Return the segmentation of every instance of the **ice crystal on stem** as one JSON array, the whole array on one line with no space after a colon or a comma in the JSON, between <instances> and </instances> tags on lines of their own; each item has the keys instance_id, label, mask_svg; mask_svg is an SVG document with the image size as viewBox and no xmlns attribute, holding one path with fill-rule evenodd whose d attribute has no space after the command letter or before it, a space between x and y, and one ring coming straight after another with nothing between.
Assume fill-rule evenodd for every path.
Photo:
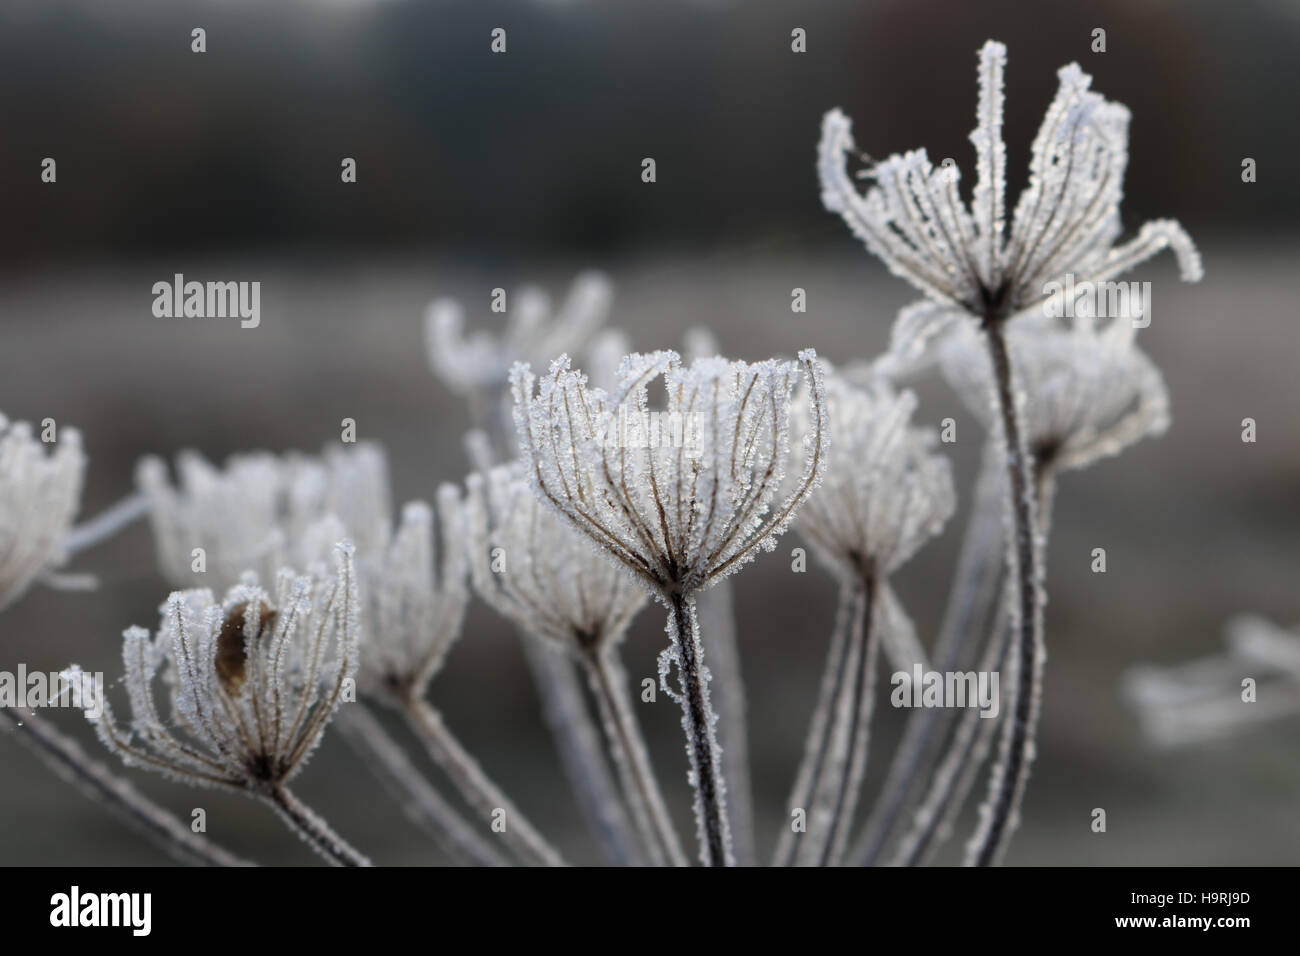
<instances>
[{"instance_id":1,"label":"ice crystal on stem","mask_svg":"<svg viewBox=\"0 0 1300 956\"><path fill-rule=\"evenodd\" d=\"M15 601L35 580L57 568L65 558L65 539L80 502L85 462L79 432L66 426L52 451L33 436L31 426L25 422L11 422L0 414L0 609Z\"/></svg>"},{"instance_id":2,"label":"ice crystal on stem","mask_svg":"<svg viewBox=\"0 0 1300 956\"><path fill-rule=\"evenodd\" d=\"M332 581L281 571L272 596L250 574L218 603L207 589L173 592L162 608L160 628L155 636L139 626L124 631L123 659L133 721L126 728L118 724L107 701L102 701L102 715L94 721L101 740L128 765L152 769L180 782L243 791L267 801L323 858L338 865L369 865L367 861L289 791L288 784L308 760L356 675L358 656L358 596L351 544L338 546L337 569ZM172 703L170 719L163 719L155 702L153 684L164 666Z\"/></svg>"},{"instance_id":3,"label":"ice crystal on stem","mask_svg":"<svg viewBox=\"0 0 1300 956\"><path fill-rule=\"evenodd\" d=\"M624 796L652 865L685 865L686 858L669 815L628 696L625 673L616 653L632 618L644 605L648 594L633 577L601 555L586 538L542 505L515 468L502 467L468 478L468 505L474 588L487 603L527 633L575 657L585 671L602 716L609 746L620 777ZM492 554L500 555L501 565L494 570Z\"/></svg>"},{"instance_id":4,"label":"ice crystal on stem","mask_svg":"<svg viewBox=\"0 0 1300 956\"><path fill-rule=\"evenodd\" d=\"M934 451L937 435L909 424L917 401L911 392L898 394L884 380L860 389L839 376L827 374L826 401L831 427L825 479L801 509L796 527L840 582L839 610L814 715L789 805L805 809L808 829L801 836L784 830L774 859L778 864L825 865L838 862L845 847L865 769L878 653L883 643L895 667L908 673L923 653L896 639L902 629L890 622L905 617L887 579L928 539L939 532L956 507L949 462Z\"/></svg>"},{"instance_id":5,"label":"ice crystal on stem","mask_svg":"<svg viewBox=\"0 0 1300 956\"><path fill-rule=\"evenodd\" d=\"M849 174L845 155L855 149L848 119L837 109L825 114L817 158L825 208L842 216L854 234L896 274L919 288L930 301L903 310L893 337L895 350L910 361L925 353L929 341L960 321L975 320L984 336L992 366L999 435L1006 453L1011 534L1008 561L1017 678L989 794L967 861L985 866L999 861L1014 828L1033 756L1044 660L1041 581L1036 513L1038 507L1022 422L1022 395L1006 342L1006 322L1050 298L1049 284L1068 279L1077 284L1109 281L1165 248L1173 249L1185 281L1201 278L1201 259L1187 234L1174 220L1149 221L1130 242L1116 247L1121 230L1119 207L1127 158L1128 109L1089 90L1092 79L1073 63L1058 71L1059 87L1032 146L1029 185L1018 201L1007 236L1005 202L1005 146L1002 139L1004 45L989 40L980 50L977 125L970 138L977 152L977 179L969 210L960 197L956 165L932 166L923 149L889 157L868 170L876 185L862 196Z\"/></svg>"},{"instance_id":6,"label":"ice crystal on stem","mask_svg":"<svg viewBox=\"0 0 1300 956\"><path fill-rule=\"evenodd\" d=\"M516 420L530 483L558 513L593 541L611 558L635 574L669 610L667 630L672 644L659 663L662 684L682 705L702 862L729 866L732 858L714 722L695 611L695 592L744 566L760 550L771 550L799 506L820 480L828 433L821 370L813 350L805 350L796 362L730 362L721 358L699 359L686 369L673 351L628 355L621 364L617 386L610 392L588 386L586 376L570 369L567 355L557 359L539 382L525 363L512 370ZM790 455L790 397L801 365L810 384L812 424L804 440L805 468L793 491L776 505ZM663 408L650 412L649 384L662 377L666 395ZM668 690L666 677L677 666L680 694Z\"/></svg>"}]
</instances>

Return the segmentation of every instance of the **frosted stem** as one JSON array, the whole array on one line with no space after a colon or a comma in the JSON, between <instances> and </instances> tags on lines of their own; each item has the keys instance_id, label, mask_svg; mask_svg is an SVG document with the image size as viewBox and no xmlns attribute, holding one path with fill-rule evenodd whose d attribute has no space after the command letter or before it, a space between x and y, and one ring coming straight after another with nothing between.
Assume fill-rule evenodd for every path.
<instances>
[{"instance_id":1,"label":"frosted stem","mask_svg":"<svg viewBox=\"0 0 1300 956\"><path fill-rule=\"evenodd\" d=\"M178 821L171 813L148 798L127 781L114 775L103 765L91 759L77 742L64 734L38 714L11 707L0 707L0 726L9 727L19 740L61 778L76 785L83 793L101 802L119 817L161 849L180 861L215 866L247 866L253 864L232 854Z\"/></svg>"},{"instance_id":2,"label":"frosted stem","mask_svg":"<svg viewBox=\"0 0 1300 956\"><path fill-rule=\"evenodd\" d=\"M893 865L911 866L924 863L948 837L986 758L999 723L996 718L981 718L972 708L961 715L948 750L934 772L929 790L916 811L913 829L900 844ZM1004 604L998 607L988 628L988 640L979 668L986 672L1001 670L1006 660L1009 636L1007 608ZM1049 468L1037 469L1037 489L1042 508L1040 512L1041 541L1045 540L1050 521L1050 504L1054 499L1054 472ZM1044 554L1040 543L1040 563L1045 574Z\"/></svg>"},{"instance_id":3,"label":"frosted stem","mask_svg":"<svg viewBox=\"0 0 1300 956\"><path fill-rule=\"evenodd\" d=\"M622 781L624 793L640 832L652 865L688 866L688 861L667 810L660 786L651 765L642 735L629 704L625 676L611 649L596 650L582 659L605 725L611 753Z\"/></svg>"},{"instance_id":4,"label":"frosted stem","mask_svg":"<svg viewBox=\"0 0 1300 956\"><path fill-rule=\"evenodd\" d=\"M413 730L424 744L431 757L449 776L469 803L488 820L495 822L494 811L504 811L504 827L501 832L503 838L527 863L548 866L565 866L560 854L535 829L496 785L490 780L477 763L446 728L439 713L423 699L412 699L406 703L405 714Z\"/></svg>"},{"instance_id":5,"label":"frosted stem","mask_svg":"<svg viewBox=\"0 0 1300 956\"><path fill-rule=\"evenodd\" d=\"M946 609L935 646L934 669L943 672L959 669L975 636L992 634L992 616L997 607L1004 562L1001 524L1003 470L997 442L986 445ZM937 759L944 726L951 722L949 712L940 708L920 708L910 714L883 787L863 831L849 856L857 866L873 866L906 816L904 811Z\"/></svg>"},{"instance_id":6,"label":"frosted stem","mask_svg":"<svg viewBox=\"0 0 1300 956\"><path fill-rule=\"evenodd\" d=\"M829 866L842 854L844 840L856 801L852 788L861 782L862 771L865 767L867 732L863 724L869 720L874 697L873 690L878 643L872 621L877 595L877 580L869 574L849 585L849 627L838 667L838 688L832 704L822 761L811 783L811 805L807 812L808 832L800 842L797 857L798 865Z\"/></svg>"},{"instance_id":7,"label":"frosted stem","mask_svg":"<svg viewBox=\"0 0 1300 956\"><path fill-rule=\"evenodd\" d=\"M543 718L552 734L567 778L588 824L593 830L606 856L616 866L628 866L643 863L638 851L636 833L622 805L617 785L606 760L600 734L595 726L572 661L568 656L555 652L530 635L521 634L520 638L542 704Z\"/></svg>"},{"instance_id":8,"label":"frosted stem","mask_svg":"<svg viewBox=\"0 0 1300 956\"><path fill-rule=\"evenodd\" d=\"M698 606L702 637L715 681L714 698L719 717L719 738L722 751L722 764L727 783L728 812L732 831L733 850L738 866L758 865L753 812L753 793L750 770L747 725L747 703L736 630L733 579L724 578L699 595Z\"/></svg>"},{"instance_id":9,"label":"frosted stem","mask_svg":"<svg viewBox=\"0 0 1300 956\"><path fill-rule=\"evenodd\" d=\"M1015 594L1010 621L1015 633L1014 648L1017 675L1009 714L1005 714L998 758L990 778L988 799L981 809L980 822L967 850L967 865L987 866L998 863L1016 826L1034 752L1034 742L1039 711L1044 657L1039 559L1035 528L1036 492L1021 430L1012 369L1001 320L991 310L983 326L992 363L1006 456L1013 538L1008 553L1007 575Z\"/></svg>"},{"instance_id":10,"label":"frosted stem","mask_svg":"<svg viewBox=\"0 0 1300 956\"><path fill-rule=\"evenodd\" d=\"M335 721L346 739L387 791L400 805L410 820L429 834L439 846L457 861L482 866L506 866L507 859L485 840L436 790L420 773L370 710L360 702L340 708Z\"/></svg>"},{"instance_id":11,"label":"frosted stem","mask_svg":"<svg viewBox=\"0 0 1300 956\"><path fill-rule=\"evenodd\" d=\"M846 750L848 761L836 785L834 809L831 818L831 826L820 863L824 866L838 865L843 856L851 828L867 766L870 738L870 725L874 709L876 677L880 640L880 627L874 612L878 602L877 588L888 586L870 576L865 583L865 605L854 635L860 644L864 639L861 632L865 628L865 645L859 655L858 668L853 678L851 699L853 703L852 723Z\"/></svg>"},{"instance_id":12,"label":"frosted stem","mask_svg":"<svg viewBox=\"0 0 1300 956\"><path fill-rule=\"evenodd\" d=\"M714 731L716 718L710 699L703 647L700 641L693 595L674 592L667 596L670 607L668 629L675 655L681 692L677 698L683 710L682 726L686 737L686 748L691 769L689 780L695 792L695 810L701 862L709 866L734 866L726 804L725 782L721 774L719 747Z\"/></svg>"},{"instance_id":13,"label":"frosted stem","mask_svg":"<svg viewBox=\"0 0 1300 956\"><path fill-rule=\"evenodd\" d=\"M297 833L316 852L334 866L347 866L366 867L371 866L371 862L335 833L325 820L304 804L284 786L274 787L265 797L288 826Z\"/></svg>"},{"instance_id":14,"label":"frosted stem","mask_svg":"<svg viewBox=\"0 0 1300 956\"><path fill-rule=\"evenodd\" d=\"M797 809L803 810L805 822L811 819L811 805L815 782L820 778L828 755L832 733L831 715L838 699L843 675L847 673L849 649L849 631L862 616L864 596L859 580L851 579L842 582L838 592L836 614L817 701L806 739L803 755L788 802L787 812L791 814ZM773 860L773 866L788 866L794 863L799 844L806 835L796 833L790 820L783 828Z\"/></svg>"},{"instance_id":15,"label":"frosted stem","mask_svg":"<svg viewBox=\"0 0 1300 956\"><path fill-rule=\"evenodd\" d=\"M100 513L93 518L70 529L64 540L64 547L67 554L71 556L108 539L147 513L149 509L149 500L143 492L137 492L121 500Z\"/></svg>"},{"instance_id":16,"label":"frosted stem","mask_svg":"<svg viewBox=\"0 0 1300 956\"><path fill-rule=\"evenodd\" d=\"M963 805L987 754L999 721L993 718L980 718L977 708L968 708L959 718L948 749L934 771L929 789L916 810L913 826L900 843L892 864L898 866L914 866L924 863L949 835L953 822ZM991 628L989 642L981 668L986 671L999 669L1005 657L1008 634L1006 615L1001 612Z\"/></svg>"}]
</instances>

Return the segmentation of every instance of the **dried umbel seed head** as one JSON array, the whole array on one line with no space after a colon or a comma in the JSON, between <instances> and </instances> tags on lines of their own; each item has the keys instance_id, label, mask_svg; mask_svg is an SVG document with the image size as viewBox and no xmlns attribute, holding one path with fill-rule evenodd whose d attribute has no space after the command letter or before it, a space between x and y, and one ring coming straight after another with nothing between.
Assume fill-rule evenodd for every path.
<instances>
[{"instance_id":1,"label":"dried umbel seed head","mask_svg":"<svg viewBox=\"0 0 1300 956\"><path fill-rule=\"evenodd\" d=\"M441 550L435 553L434 510L419 500L405 504L392 540L377 553L360 556L358 572L361 579L365 663L360 674L363 690L391 703L404 704L412 697L421 697L459 634L469 595L463 504L457 487L446 483L438 489L437 510Z\"/></svg>"},{"instance_id":2,"label":"dried umbel seed head","mask_svg":"<svg viewBox=\"0 0 1300 956\"><path fill-rule=\"evenodd\" d=\"M333 579L297 577L287 570L279 576L274 597L262 590L251 573L218 604L207 589L173 592L163 607L161 624L156 636L137 626L124 631L123 658L132 718L129 728L119 726L106 700L98 718L88 710L103 742L129 765L143 766L184 782L267 793L289 781L306 762L355 677L357 668L358 597L352 545L340 544ZM153 683L164 667L172 689L173 719L164 723L154 700Z\"/></svg>"},{"instance_id":3,"label":"dried umbel seed head","mask_svg":"<svg viewBox=\"0 0 1300 956\"><path fill-rule=\"evenodd\" d=\"M575 278L566 301L554 311L547 296L537 288L523 288L507 300L507 323L503 333L496 336L484 330L466 335L463 308L452 299L438 299L429 306L426 317L426 333L430 363L436 375L451 389L461 395L497 391L506 385L512 363L519 361L543 363L560 354L578 352L607 319L613 292L608 278L597 272L584 272Z\"/></svg>"},{"instance_id":4,"label":"dried umbel seed head","mask_svg":"<svg viewBox=\"0 0 1300 956\"><path fill-rule=\"evenodd\" d=\"M217 639L215 665L217 678L232 697L238 697L246 679L247 649L250 640L245 631L251 631L251 640L254 645L268 638L278 613L263 600L254 605L247 602L236 604L227 612Z\"/></svg>"},{"instance_id":5,"label":"dried umbel seed head","mask_svg":"<svg viewBox=\"0 0 1300 956\"><path fill-rule=\"evenodd\" d=\"M1168 395L1160 372L1135 343L1132 323L1118 319L1099 324L1090 319L1059 320L1035 316L1009 327L1007 338L1019 386L1024 395L1024 427L1027 447L1040 474L1087 467L1102 457L1113 456L1144 437L1162 435L1170 421ZM968 408L986 428L994 429L996 416L992 404L993 376L989 361L975 331L967 328L955 330L939 351L943 373Z\"/></svg>"},{"instance_id":6,"label":"dried umbel seed head","mask_svg":"<svg viewBox=\"0 0 1300 956\"><path fill-rule=\"evenodd\" d=\"M177 483L170 482L163 460L145 457L137 466L137 484L150 502L150 517L160 569L166 579L177 587L216 580L223 587L234 583L245 569L255 571L261 580L270 581L285 563L304 569L328 556L336 536L320 551L318 540L306 531L327 516L336 516L363 555L382 548L390 531L392 509L386 457L380 445L361 443L327 447L320 457L291 453L280 456L260 452L231 456L220 469L195 452L184 452L176 458ZM203 573L195 571L195 549L202 549Z\"/></svg>"},{"instance_id":7,"label":"dried umbel seed head","mask_svg":"<svg viewBox=\"0 0 1300 956\"><path fill-rule=\"evenodd\" d=\"M630 621L646 602L647 592L634 577L599 553L590 540L540 502L522 476L523 468L517 464L467 478L467 510L473 584L477 593L492 607L528 633L583 657L598 654L621 639ZM501 558L494 569L493 555Z\"/></svg>"},{"instance_id":8,"label":"dried umbel seed head","mask_svg":"<svg viewBox=\"0 0 1300 956\"><path fill-rule=\"evenodd\" d=\"M841 577L887 576L910 558L928 538L937 535L955 508L955 494L948 460L936 452L937 433L909 424L917 402L913 392L898 393L882 380L865 389L831 373L826 378L826 398L831 428L825 480L802 507L796 528Z\"/></svg>"},{"instance_id":9,"label":"dried umbel seed head","mask_svg":"<svg viewBox=\"0 0 1300 956\"><path fill-rule=\"evenodd\" d=\"M34 436L27 422L10 422L0 414L0 610L16 599L41 575L59 566L64 559L64 541L79 504L85 464L80 435L75 429L64 427L52 449Z\"/></svg>"},{"instance_id":10,"label":"dried umbel seed head","mask_svg":"<svg viewBox=\"0 0 1300 956\"><path fill-rule=\"evenodd\" d=\"M1004 235L1007 218L1004 143L1002 138L1004 45L989 40L980 51L977 126L969 137L976 150L978 176L969 210L959 194L956 165L932 166L923 149L892 156L871 167L872 189L861 195L847 167L847 156L856 152L849 121L838 109L824 116L818 163L824 206L842 216L853 233L895 273L923 291L931 305L912 313L897 340L933 335L948 320L971 315L985 322L1000 321L1034 308L1048 296L1044 286L1069 274L1076 283L1106 282L1169 247L1175 252L1184 281L1197 281L1202 273L1200 257L1187 233L1173 220L1150 221L1126 244L1115 246L1121 232L1119 208L1127 159L1129 111L1089 90L1092 79L1073 63L1058 70L1060 86L1033 143L1028 185L1010 218L1010 236Z\"/></svg>"},{"instance_id":11,"label":"dried umbel seed head","mask_svg":"<svg viewBox=\"0 0 1300 956\"><path fill-rule=\"evenodd\" d=\"M730 362L721 358L700 359L685 368L674 351L629 355L623 360L614 391L590 387L584 374L570 369L567 355L555 361L539 383L526 364L517 364L512 374L516 421L530 484L560 515L663 597L693 591L738 569L760 550L771 550L799 506L821 479L828 432L820 366L813 350L805 350L796 362ZM803 474L783 501L774 505L790 462L790 398L801 367L809 384L811 422L802 445ZM663 401L652 410L648 385L658 377L664 383ZM648 421L652 427L625 428L623 423Z\"/></svg>"}]
</instances>

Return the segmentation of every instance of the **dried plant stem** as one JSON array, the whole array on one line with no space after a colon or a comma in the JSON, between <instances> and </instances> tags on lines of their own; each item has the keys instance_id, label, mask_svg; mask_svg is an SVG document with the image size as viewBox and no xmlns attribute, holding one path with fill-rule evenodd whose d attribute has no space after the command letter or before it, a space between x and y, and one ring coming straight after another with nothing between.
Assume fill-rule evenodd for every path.
<instances>
[{"instance_id":1,"label":"dried plant stem","mask_svg":"<svg viewBox=\"0 0 1300 956\"><path fill-rule=\"evenodd\" d=\"M830 810L824 844L817 862L823 866L837 865L842 857L851 827L867 763L871 719L874 708L876 673L880 639L875 611L879 590L884 585L871 574L863 579L863 607L850 639L857 646L851 672L844 677L847 705L844 710L847 721L847 735L841 750L846 760L837 760L826 769L838 768L837 772L829 775L825 787L830 795L827 805Z\"/></svg>"},{"instance_id":2,"label":"dried plant stem","mask_svg":"<svg viewBox=\"0 0 1300 956\"><path fill-rule=\"evenodd\" d=\"M915 812L913 826L900 843L891 865L913 866L925 863L950 834L953 821L961 809L990 748L999 720L994 718L981 718L976 708L969 708L959 716L948 749L935 769L928 790ZM990 629L989 643L980 666L985 671L998 670L1005 659L1008 638L1007 617L1003 610Z\"/></svg>"},{"instance_id":3,"label":"dried plant stem","mask_svg":"<svg viewBox=\"0 0 1300 956\"><path fill-rule=\"evenodd\" d=\"M874 704L874 688L879 639L873 621L880 583L870 572L845 584L849 626L840 658L833 666L839 676L823 738L816 747L818 766L809 783L808 830L799 843L796 861L799 865L833 866L843 853L866 764L869 724Z\"/></svg>"},{"instance_id":4,"label":"dried plant stem","mask_svg":"<svg viewBox=\"0 0 1300 956\"><path fill-rule=\"evenodd\" d=\"M175 858L184 862L223 867L254 865L220 847L203 835L193 832L174 817L171 813L148 798L127 781L112 774L106 767L90 758L76 741L61 732L38 714L12 707L0 707L1 725L10 728L20 742L30 749L61 778L71 782L88 795L100 801L138 832Z\"/></svg>"},{"instance_id":5,"label":"dried plant stem","mask_svg":"<svg viewBox=\"0 0 1300 956\"><path fill-rule=\"evenodd\" d=\"M560 855L535 829L496 785L490 780L477 763L446 728L439 713L423 699L412 699L405 705L404 712L413 730L423 743L431 757L449 776L469 803L488 820L493 820L494 811L504 811L504 828L501 832L504 839L525 862L538 865L553 866L565 865Z\"/></svg>"},{"instance_id":6,"label":"dried plant stem","mask_svg":"<svg viewBox=\"0 0 1300 956\"><path fill-rule=\"evenodd\" d=\"M617 866L642 865L636 833L624 809L614 777L606 761L600 734L595 725L571 658L548 647L534 637L521 633L520 637L542 706L543 718L552 734L566 775L584 816L610 862Z\"/></svg>"},{"instance_id":7,"label":"dried plant stem","mask_svg":"<svg viewBox=\"0 0 1300 956\"><path fill-rule=\"evenodd\" d=\"M1012 520L1012 547L1008 549L1008 587L1014 589L1011 620L1015 632L1013 648L1016 676L1009 714L1005 713L998 757L990 779L988 800L981 809L981 820L969 845L966 863L984 867L998 863L1016 826L1032 760L1040 704L1042 674L1045 652L1043 645L1041 583L1035 525L1036 493L1020 424L1011 362L1004 333L1004 320L991 311L983 326L993 368L997 403L1002 425Z\"/></svg>"},{"instance_id":8,"label":"dried plant stem","mask_svg":"<svg viewBox=\"0 0 1300 956\"><path fill-rule=\"evenodd\" d=\"M715 680L714 702L719 716L718 734L722 752L722 767L728 786L727 799L735 859L739 866L757 865L747 726L747 703L737 638L732 578L725 578L699 594L698 607L702 638Z\"/></svg>"},{"instance_id":9,"label":"dried plant stem","mask_svg":"<svg viewBox=\"0 0 1300 956\"><path fill-rule=\"evenodd\" d=\"M73 555L109 539L148 512L150 506L148 497L143 492L135 492L101 512L93 518L72 528L64 539L64 547L68 555Z\"/></svg>"},{"instance_id":10,"label":"dried plant stem","mask_svg":"<svg viewBox=\"0 0 1300 956\"><path fill-rule=\"evenodd\" d=\"M371 865L370 861L340 837L325 820L304 804L286 786L280 785L270 790L265 798L290 828L296 832L311 848L332 865L366 867Z\"/></svg>"},{"instance_id":11,"label":"dried plant stem","mask_svg":"<svg viewBox=\"0 0 1300 956\"><path fill-rule=\"evenodd\" d=\"M693 595L675 591L665 596L669 606L668 628L678 669L680 695L674 695L683 709L682 723L691 770L690 779L695 791L695 809L701 861L708 866L734 866L726 804L725 782L722 776L719 749L714 732L716 717L710 699L703 647L700 640ZM667 670L661 664L661 679Z\"/></svg>"},{"instance_id":12,"label":"dried plant stem","mask_svg":"<svg viewBox=\"0 0 1300 956\"><path fill-rule=\"evenodd\" d=\"M851 650L850 631L858 631L865 608L865 594L858 579L847 579L839 586L835 619L819 692L806 740L803 755L788 802L788 813L803 810L805 823L812 819L812 804L817 783L823 777L823 769L828 760L833 733L833 713L839 700L843 678L849 667ZM773 861L773 866L791 866L808 835L796 833L792 823L782 829Z\"/></svg>"},{"instance_id":13,"label":"dried plant stem","mask_svg":"<svg viewBox=\"0 0 1300 956\"><path fill-rule=\"evenodd\" d=\"M653 866L688 866L688 861L667 810L661 789L650 762L643 738L628 701L625 673L607 646L583 658L583 663L604 722L611 753L623 784L624 793Z\"/></svg>"},{"instance_id":14,"label":"dried plant stem","mask_svg":"<svg viewBox=\"0 0 1300 956\"><path fill-rule=\"evenodd\" d=\"M644 862L639 853L636 834L619 797L618 788L606 760L599 732L596 728L572 660L568 655L556 653L522 629L519 635L527 663L541 703L543 718L555 743L563 770L578 802L583 818L592 830L606 858L615 866L634 866ZM496 396L476 389L470 393L470 414L475 430L466 436L467 449L475 467L486 474L493 464L511 460L518 450L508 392Z\"/></svg>"},{"instance_id":15,"label":"dried plant stem","mask_svg":"<svg viewBox=\"0 0 1300 956\"><path fill-rule=\"evenodd\" d=\"M997 608L1004 564L1001 521L1004 474L997 442L987 443L973 497L969 519L933 657L934 669L943 672L959 669L974 636L991 634L991 617ZM944 728L951 721L947 710L923 707L910 714L881 793L862 832L848 857L858 866L873 866L907 815L904 811L938 759Z\"/></svg>"},{"instance_id":16,"label":"dried plant stem","mask_svg":"<svg viewBox=\"0 0 1300 956\"><path fill-rule=\"evenodd\" d=\"M947 752L933 774L929 790L917 809L912 830L900 843L892 865L911 866L925 863L948 837L990 749L999 721L994 718L980 718L977 711L968 708L960 717ZM986 648L978 667L985 672L1001 670L1007 658L1009 611L1004 603L997 606L987 629L988 637ZM1040 541L1045 538L1050 520L1050 504L1054 500L1055 476L1051 468L1036 468L1036 483L1039 501L1043 503L1039 513ZM1045 574L1045 560L1040 547L1039 562Z\"/></svg>"},{"instance_id":17,"label":"dried plant stem","mask_svg":"<svg viewBox=\"0 0 1300 956\"><path fill-rule=\"evenodd\" d=\"M399 802L409 819L428 833L441 848L457 861L475 865L498 867L508 865L508 860L470 825L453 806L448 803L420 773L366 705L359 702L340 708L335 719L345 738L392 797Z\"/></svg>"}]
</instances>

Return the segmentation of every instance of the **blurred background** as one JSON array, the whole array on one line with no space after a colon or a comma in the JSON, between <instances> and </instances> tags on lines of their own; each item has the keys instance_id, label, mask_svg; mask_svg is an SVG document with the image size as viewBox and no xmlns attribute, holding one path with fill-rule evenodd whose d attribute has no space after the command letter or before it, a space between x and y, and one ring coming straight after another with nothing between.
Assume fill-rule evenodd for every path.
<instances>
[{"instance_id":1,"label":"blurred background","mask_svg":"<svg viewBox=\"0 0 1300 956\"><path fill-rule=\"evenodd\" d=\"M1023 185L1030 141L1064 64L1074 59L1133 114L1124 221L1178 217L1202 247L1206 280L1182 286L1167 254L1129 277L1154 283L1154 324L1141 337L1170 386L1175 424L1166 436L1062 480L1049 552L1048 663L1039 754L1011 864L1300 864L1300 722L1277 722L1223 742L1158 752L1143 742L1118 680L1133 662L1171 663L1219 651L1224 620L1245 609L1287 624L1300 620L1300 523L1296 298L1300 132L1288 112L1299 84L1300 2L803 2L249 2L9 0L0 10L0 408L8 417L80 427L90 456L83 518L129 493L137 457L194 447L216 461L245 448L318 450L345 418L388 449L397 500L431 496L437 482L464 478L464 405L428 372L421 315L434 295L461 298L472 322L491 329L490 290L537 283L559 298L579 269L599 267L615 280L614 324L639 348L677 347L688 326L708 324L729 356L754 359L811 346L839 364L880 352L897 309L915 297L821 208L813 161L821 114L836 105L853 117L859 146L877 157L921 145L972 173L975 50L990 36L1008 44L1006 133L1011 194ZM818 569L790 574L792 537L735 580L761 856L771 853L813 703L833 613L833 586ZM515 633L479 603L431 694L453 729L528 814L577 863L601 858L565 783ZM116 678L121 629L154 624L165 593L143 522L71 564L100 578L97 592L69 594L37 589L0 617L0 668L59 669L73 661ZM0 864L158 864L168 859L52 775L8 734L0 738ZM330 736L295 789L379 863L441 862L339 740ZM941 381L922 383L920 421L957 418L958 517L895 582L927 643L941 616L979 447L978 428ZM204 806L212 838L263 863L312 863L310 852L261 806L131 772L140 787L182 815ZM245 330L235 320L154 318L151 286L174 275L261 282L261 327ZM679 824L691 831L677 707L664 698L637 708ZM639 617L623 656L633 679L651 675L665 635L659 610ZM903 720L887 706L878 720L866 801L877 787ZM80 716L67 710L49 716L108 762ZM1108 574L1089 573L1092 548L1107 548ZM791 288L807 289L808 313L790 313ZM1090 832L1092 808L1107 809L1108 833ZM1241 443L1242 418L1257 419L1259 442ZM40 182L42 158L57 159L57 184ZM357 183L340 182L342 158L357 159ZM507 53L489 51L492 28L506 29ZM207 53L191 53L192 28L206 29ZM1258 182L1241 182L1245 157L1258 161ZM806 30L807 53L791 52L792 29ZM656 159L657 182L641 182L644 157ZM1091 52L1093 29L1106 30L1106 53Z\"/></svg>"}]
</instances>

